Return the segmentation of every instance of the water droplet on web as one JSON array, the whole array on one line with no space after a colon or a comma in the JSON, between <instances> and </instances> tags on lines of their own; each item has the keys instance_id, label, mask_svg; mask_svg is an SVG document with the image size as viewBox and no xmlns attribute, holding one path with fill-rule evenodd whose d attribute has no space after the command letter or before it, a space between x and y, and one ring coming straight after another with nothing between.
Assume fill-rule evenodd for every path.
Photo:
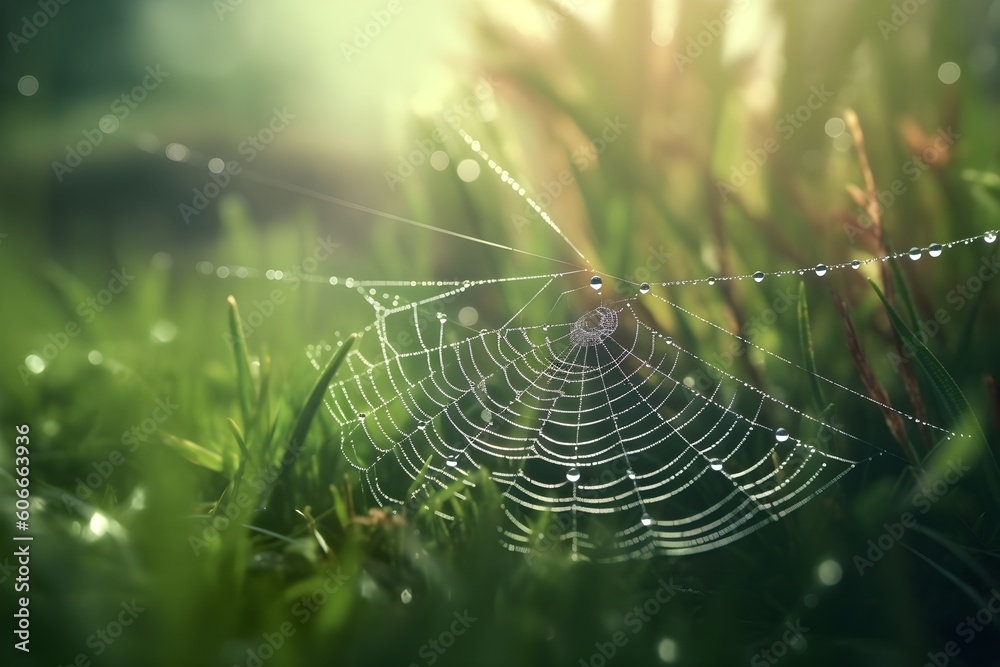
<instances>
[{"instance_id":1,"label":"water droplet on web","mask_svg":"<svg viewBox=\"0 0 1000 667\"><path fill-rule=\"evenodd\" d=\"M449 467L456 467L458 464L458 460L456 455L449 455L446 460L446 465Z\"/></svg>"},{"instance_id":2,"label":"water droplet on web","mask_svg":"<svg viewBox=\"0 0 1000 667\"><path fill-rule=\"evenodd\" d=\"M570 468L566 474L566 479L570 482L575 482L579 480L581 475L577 468Z\"/></svg>"},{"instance_id":3,"label":"water droplet on web","mask_svg":"<svg viewBox=\"0 0 1000 667\"><path fill-rule=\"evenodd\" d=\"M721 471L723 467L722 461L715 459L710 459L710 465L711 469L715 471Z\"/></svg>"},{"instance_id":4,"label":"water droplet on web","mask_svg":"<svg viewBox=\"0 0 1000 667\"><path fill-rule=\"evenodd\" d=\"M826 265L822 264L818 264L815 268L815 272L817 276L823 276L827 273L828 269Z\"/></svg>"},{"instance_id":5,"label":"water droplet on web","mask_svg":"<svg viewBox=\"0 0 1000 667\"><path fill-rule=\"evenodd\" d=\"M640 519L643 526L649 526L654 522L648 513L643 513Z\"/></svg>"},{"instance_id":6,"label":"water droplet on web","mask_svg":"<svg viewBox=\"0 0 1000 667\"><path fill-rule=\"evenodd\" d=\"M758 283L762 282L764 278L764 273L760 271L758 271L753 274L753 280Z\"/></svg>"},{"instance_id":7,"label":"water droplet on web","mask_svg":"<svg viewBox=\"0 0 1000 667\"><path fill-rule=\"evenodd\" d=\"M933 257L937 257L942 254L943 248L941 244L936 243L929 245L928 252L929 256Z\"/></svg>"},{"instance_id":8,"label":"water droplet on web","mask_svg":"<svg viewBox=\"0 0 1000 667\"><path fill-rule=\"evenodd\" d=\"M908 251L908 255L910 259L915 261L920 259L922 255L921 248L913 247Z\"/></svg>"},{"instance_id":9,"label":"water droplet on web","mask_svg":"<svg viewBox=\"0 0 1000 667\"><path fill-rule=\"evenodd\" d=\"M775 432L775 440L779 442L784 442L789 439L789 435L788 431L784 428L778 428Z\"/></svg>"},{"instance_id":10,"label":"water droplet on web","mask_svg":"<svg viewBox=\"0 0 1000 667\"><path fill-rule=\"evenodd\" d=\"M995 231L991 231L984 234L984 241L991 244L995 242L997 238L997 234Z\"/></svg>"},{"instance_id":11,"label":"water droplet on web","mask_svg":"<svg viewBox=\"0 0 1000 667\"><path fill-rule=\"evenodd\" d=\"M593 289L598 290L603 286L603 280L598 276L593 276L590 282L590 285Z\"/></svg>"},{"instance_id":12,"label":"water droplet on web","mask_svg":"<svg viewBox=\"0 0 1000 667\"><path fill-rule=\"evenodd\" d=\"M401 592L400 597L402 604L409 604L412 600L412 593L410 589L406 588Z\"/></svg>"},{"instance_id":13,"label":"water droplet on web","mask_svg":"<svg viewBox=\"0 0 1000 667\"><path fill-rule=\"evenodd\" d=\"M366 413L362 412L361 412L357 414L358 418L358 419L362 421L366 418Z\"/></svg>"},{"instance_id":14,"label":"water droplet on web","mask_svg":"<svg viewBox=\"0 0 1000 667\"><path fill-rule=\"evenodd\" d=\"M712 277L707 280L709 285L714 285L716 282L716 278Z\"/></svg>"},{"instance_id":15,"label":"water droplet on web","mask_svg":"<svg viewBox=\"0 0 1000 667\"><path fill-rule=\"evenodd\" d=\"M640 284L639 291L642 294L646 294L650 291L650 287L649 283L644 283Z\"/></svg>"},{"instance_id":16,"label":"water droplet on web","mask_svg":"<svg viewBox=\"0 0 1000 667\"><path fill-rule=\"evenodd\" d=\"M664 339L666 343L666 344L671 345L673 341L672 337L670 336L665 336Z\"/></svg>"},{"instance_id":17,"label":"water droplet on web","mask_svg":"<svg viewBox=\"0 0 1000 667\"><path fill-rule=\"evenodd\" d=\"M626 473L627 477L631 480L635 480L636 479L636 475L634 471L630 468L626 471Z\"/></svg>"},{"instance_id":18,"label":"water droplet on web","mask_svg":"<svg viewBox=\"0 0 1000 667\"><path fill-rule=\"evenodd\" d=\"M850 264L851 268L857 270L861 266L861 262L860 261L855 259Z\"/></svg>"}]
</instances>

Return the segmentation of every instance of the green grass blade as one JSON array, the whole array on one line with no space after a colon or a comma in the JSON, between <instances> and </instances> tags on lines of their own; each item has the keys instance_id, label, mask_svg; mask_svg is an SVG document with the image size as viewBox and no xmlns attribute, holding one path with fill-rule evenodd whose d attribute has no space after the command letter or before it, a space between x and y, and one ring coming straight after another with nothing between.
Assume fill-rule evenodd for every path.
<instances>
[{"instance_id":1,"label":"green grass blade","mask_svg":"<svg viewBox=\"0 0 1000 667\"><path fill-rule=\"evenodd\" d=\"M894 278L894 282L897 287L908 312L910 317L910 322L911 326L918 327L921 320L908 283L897 259L893 257L889 261Z\"/></svg>"},{"instance_id":2,"label":"green grass blade","mask_svg":"<svg viewBox=\"0 0 1000 667\"><path fill-rule=\"evenodd\" d=\"M234 297L231 295L226 298L229 306L229 341L233 351L237 375L237 386L242 416L244 425L249 426L254 393L248 353L242 327L237 303Z\"/></svg>"},{"instance_id":3,"label":"green grass blade","mask_svg":"<svg viewBox=\"0 0 1000 667\"><path fill-rule=\"evenodd\" d=\"M299 415L291 438L286 447L296 451L301 448L317 410L323 399L329 385L337 371L345 360L347 355L357 338L357 334L350 334L337 352L331 359L313 387Z\"/></svg>"},{"instance_id":4,"label":"green grass blade","mask_svg":"<svg viewBox=\"0 0 1000 667\"><path fill-rule=\"evenodd\" d=\"M914 333L908 327L888 301L876 283L868 279L882 302L892 324L899 334L904 344L909 346L914 351L914 360L932 387L936 396L953 422L960 422L966 415L971 413L971 408L958 386L944 367ZM977 424L978 435L983 436Z\"/></svg>"},{"instance_id":5,"label":"green grass blade","mask_svg":"<svg viewBox=\"0 0 1000 667\"><path fill-rule=\"evenodd\" d=\"M179 453L187 460L202 467L218 472L223 472L225 467L223 457L219 454L209 450L191 441L164 433L163 441L168 447Z\"/></svg>"},{"instance_id":6,"label":"green grass blade","mask_svg":"<svg viewBox=\"0 0 1000 667\"><path fill-rule=\"evenodd\" d=\"M977 461L981 459L986 464L982 471L985 487L980 491L991 499L993 507L1000 506L1000 467L966 398L954 380L944 367L921 341L906 325L890 304L875 282L870 280L887 313L890 320L904 344L913 350L914 360L951 420L959 436L949 438L936 448L928 458L928 474L933 477L939 475L949 463L967 457Z\"/></svg>"},{"instance_id":7,"label":"green grass blade","mask_svg":"<svg viewBox=\"0 0 1000 667\"><path fill-rule=\"evenodd\" d=\"M800 281L798 299L798 319L801 348L806 367L810 374L810 384L817 409L822 412L828 404L819 382L815 358L805 286L804 282Z\"/></svg>"}]
</instances>

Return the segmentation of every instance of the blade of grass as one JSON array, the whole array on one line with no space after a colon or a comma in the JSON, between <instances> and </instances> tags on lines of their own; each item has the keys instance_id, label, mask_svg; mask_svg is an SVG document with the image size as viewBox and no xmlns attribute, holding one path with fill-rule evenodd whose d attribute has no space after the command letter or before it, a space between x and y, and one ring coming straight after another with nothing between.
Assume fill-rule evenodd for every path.
<instances>
[{"instance_id":1,"label":"blade of grass","mask_svg":"<svg viewBox=\"0 0 1000 667\"><path fill-rule=\"evenodd\" d=\"M918 368L925 377L949 418L956 424L959 437L947 439L932 451L930 469L939 471L951 461L960 460L961 455L969 455L977 459L984 459L986 466L981 472L986 486L980 490L986 495L980 502L989 502L987 498L991 499L993 507L1000 506L1000 466L967 400L952 377L925 345L908 328L874 281L870 281L885 309L893 326L903 341L911 347Z\"/></svg>"},{"instance_id":2,"label":"blade of grass","mask_svg":"<svg viewBox=\"0 0 1000 667\"><path fill-rule=\"evenodd\" d=\"M798 300L798 314L800 341L803 356L806 367L810 374L810 384L817 409L822 412L828 404L819 381L815 357L806 292L804 282L800 280Z\"/></svg>"},{"instance_id":3,"label":"blade of grass","mask_svg":"<svg viewBox=\"0 0 1000 667\"><path fill-rule=\"evenodd\" d=\"M914 358L919 369L923 372L948 415L955 422L961 421L965 415L971 413L971 409L967 401L955 382L947 371L930 351L908 327L889 302L886 296L874 281L868 279L882 303L891 323L905 343L909 345L914 352Z\"/></svg>"},{"instance_id":4,"label":"blade of grass","mask_svg":"<svg viewBox=\"0 0 1000 667\"><path fill-rule=\"evenodd\" d=\"M223 472L225 467L223 457L219 454L209 450L191 441L168 434L163 434L163 441L167 446L181 454L187 460L195 464L217 472Z\"/></svg>"},{"instance_id":5,"label":"blade of grass","mask_svg":"<svg viewBox=\"0 0 1000 667\"><path fill-rule=\"evenodd\" d=\"M250 418L254 394L248 354L237 303L234 296L230 295L226 298L229 306L229 337L233 352L237 375L237 386L243 423L249 427L251 423Z\"/></svg>"},{"instance_id":6,"label":"blade of grass","mask_svg":"<svg viewBox=\"0 0 1000 667\"><path fill-rule=\"evenodd\" d=\"M888 395L878 381L871 366L857 333L856 329L843 301L831 290L830 294L843 325L845 333L845 337L852 360L870 397L883 406L889 406L881 408L883 415L890 430L911 463L914 467L919 467L919 462L915 452L908 440L902 418L895 410L891 409L891 403Z\"/></svg>"},{"instance_id":7,"label":"blade of grass","mask_svg":"<svg viewBox=\"0 0 1000 667\"><path fill-rule=\"evenodd\" d=\"M966 582L950 571L922 553L911 547L904 542L899 542L903 547L918 557L951 582L961 591L978 607L986 607L986 600L978 593ZM995 626L1000 627L1000 615L996 615L993 620Z\"/></svg>"},{"instance_id":8,"label":"blade of grass","mask_svg":"<svg viewBox=\"0 0 1000 667\"><path fill-rule=\"evenodd\" d=\"M337 352L331 359L313 387L299 415L291 438L286 446L286 450L293 450L297 455L304 443L307 434L316 412L335 374L345 360L347 355L357 338L357 334L350 334Z\"/></svg>"}]
</instances>

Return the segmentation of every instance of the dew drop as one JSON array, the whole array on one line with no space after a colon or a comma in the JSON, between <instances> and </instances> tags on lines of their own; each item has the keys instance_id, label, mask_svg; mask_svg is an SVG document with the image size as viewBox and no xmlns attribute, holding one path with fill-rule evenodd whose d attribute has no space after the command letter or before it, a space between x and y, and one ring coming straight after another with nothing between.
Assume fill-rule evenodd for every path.
<instances>
[{"instance_id":1,"label":"dew drop","mask_svg":"<svg viewBox=\"0 0 1000 667\"><path fill-rule=\"evenodd\" d=\"M936 243L929 245L928 252L929 256L933 257L937 257L942 254L943 248L941 244Z\"/></svg>"},{"instance_id":2,"label":"dew drop","mask_svg":"<svg viewBox=\"0 0 1000 667\"><path fill-rule=\"evenodd\" d=\"M365 420L366 416L366 413L362 412L361 412L357 414L359 421L361 421Z\"/></svg>"},{"instance_id":3,"label":"dew drop","mask_svg":"<svg viewBox=\"0 0 1000 667\"><path fill-rule=\"evenodd\" d=\"M712 277L707 280L709 285L715 285L716 281L716 278Z\"/></svg>"},{"instance_id":4,"label":"dew drop","mask_svg":"<svg viewBox=\"0 0 1000 667\"><path fill-rule=\"evenodd\" d=\"M788 431L784 428L778 428L775 432L775 440L779 442L783 442L788 441L789 437Z\"/></svg>"},{"instance_id":5,"label":"dew drop","mask_svg":"<svg viewBox=\"0 0 1000 667\"><path fill-rule=\"evenodd\" d=\"M827 273L828 269L827 265L822 264L818 264L814 269L817 276L823 276Z\"/></svg>"},{"instance_id":6,"label":"dew drop","mask_svg":"<svg viewBox=\"0 0 1000 667\"><path fill-rule=\"evenodd\" d=\"M760 271L758 271L753 274L753 280L758 283L762 282L764 278L764 273Z\"/></svg>"},{"instance_id":7,"label":"dew drop","mask_svg":"<svg viewBox=\"0 0 1000 667\"><path fill-rule=\"evenodd\" d=\"M643 526L649 526L654 522L648 513L643 513L640 519Z\"/></svg>"},{"instance_id":8,"label":"dew drop","mask_svg":"<svg viewBox=\"0 0 1000 667\"><path fill-rule=\"evenodd\" d=\"M636 479L636 475L634 471L630 467L626 472L627 477L631 480L635 480Z\"/></svg>"},{"instance_id":9,"label":"dew drop","mask_svg":"<svg viewBox=\"0 0 1000 667\"><path fill-rule=\"evenodd\" d=\"M446 465L449 467L456 467L458 464L458 460L456 455L449 455L446 460Z\"/></svg>"},{"instance_id":10,"label":"dew drop","mask_svg":"<svg viewBox=\"0 0 1000 667\"><path fill-rule=\"evenodd\" d=\"M851 268L856 270L860 268L861 264L860 260L854 259L850 264Z\"/></svg>"},{"instance_id":11,"label":"dew drop","mask_svg":"<svg viewBox=\"0 0 1000 667\"><path fill-rule=\"evenodd\" d=\"M983 238L985 242L991 244L995 242L997 238L997 233L994 231L990 231L985 233Z\"/></svg>"},{"instance_id":12,"label":"dew drop","mask_svg":"<svg viewBox=\"0 0 1000 667\"><path fill-rule=\"evenodd\" d=\"M663 338L665 339L666 344L671 345L673 341L672 337L671 336L667 336Z\"/></svg>"},{"instance_id":13,"label":"dew drop","mask_svg":"<svg viewBox=\"0 0 1000 667\"><path fill-rule=\"evenodd\" d=\"M920 259L922 255L921 248L913 247L908 251L908 255L910 259L915 261Z\"/></svg>"},{"instance_id":14,"label":"dew drop","mask_svg":"<svg viewBox=\"0 0 1000 667\"><path fill-rule=\"evenodd\" d=\"M593 289L598 290L603 286L603 280L598 276L593 276L590 282L590 285Z\"/></svg>"},{"instance_id":15,"label":"dew drop","mask_svg":"<svg viewBox=\"0 0 1000 667\"><path fill-rule=\"evenodd\" d=\"M570 468L566 474L566 479L570 482L575 482L579 480L581 476L577 468Z\"/></svg>"},{"instance_id":16,"label":"dew drop","mask_svg":"<svg viewBox=\"0 0 1000 667\"><path fill-rule=\"evenodd\" d=\"M639 290L640 294L647 294L650 290L650 284L645 282L640 285Z\"/></svg>"},{"instance_id":17,"label":"dew drop","mask_svg":"<svg viewBox=\"0 0 1000 667\"><path fill-rule=\"evenodd\" d=\"M722 461L715 459L710 459L710 468L715 471L721 471L723 467Z\"/></svg>"},{"instance_id":18,"label":"dew drop","mask_svg":"<svg viewBox=\"0 0 1000 667\"><path fill-rule=\"evenodd\" d=\"M409 604L412 600L413 597L410 589L406 588L401 592L400 597L402 604Z\"/></svg>"}]
</instances>

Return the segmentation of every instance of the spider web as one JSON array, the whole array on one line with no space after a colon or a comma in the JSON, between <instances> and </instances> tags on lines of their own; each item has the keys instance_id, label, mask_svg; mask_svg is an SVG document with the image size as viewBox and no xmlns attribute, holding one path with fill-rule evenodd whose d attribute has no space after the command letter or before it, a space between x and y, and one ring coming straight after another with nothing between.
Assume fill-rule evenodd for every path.
<instances>
[{"instance_id":1,"label":"spider web","mask_svg":"<svg viewBox=\"0 0 1000 667\"><path fill-rule=\"evenodd\" d=\"M640 284L581 267L570 271L521 277L457 281L379 281L309 277L355 293L374 310L374 319L346 359L347 371L331 387L327 406L335 422L343 453L379 505L398 510L431 510L445 519L455 518L428 500L443 488L462 501L483 470L502 491L504 524L498 527L500 542L510 550L529 553L547 543L566 547L574 559L615 560L708 551L747 536L813 500L858 465L887 452L836 425L812 415L699 354L700 343L690 332L726 337L803 377L810 375L838 397L832 402L878 415L888 410L947 439L956 434L893 408L767 350L667 298L667 288L729 280L761 282L766 278L825 273L895 258L940 255L943 250L982 239L992 244L995 231L976 237L866 260L769 273ZM580 258L587 260L538 204L464 132L466 143L557 232ZM483 320L470 321L468 304L517 304L517 310L490 321L503 307L484 309ZM542 256L390 215L393 219L510 251ZM685 323L674 336L662 330L652 312L658 309ZM322 344L306 350L317 371L333 347ZM324 195L329 202L372 210Z\"/></svg>"}]
</instances>

